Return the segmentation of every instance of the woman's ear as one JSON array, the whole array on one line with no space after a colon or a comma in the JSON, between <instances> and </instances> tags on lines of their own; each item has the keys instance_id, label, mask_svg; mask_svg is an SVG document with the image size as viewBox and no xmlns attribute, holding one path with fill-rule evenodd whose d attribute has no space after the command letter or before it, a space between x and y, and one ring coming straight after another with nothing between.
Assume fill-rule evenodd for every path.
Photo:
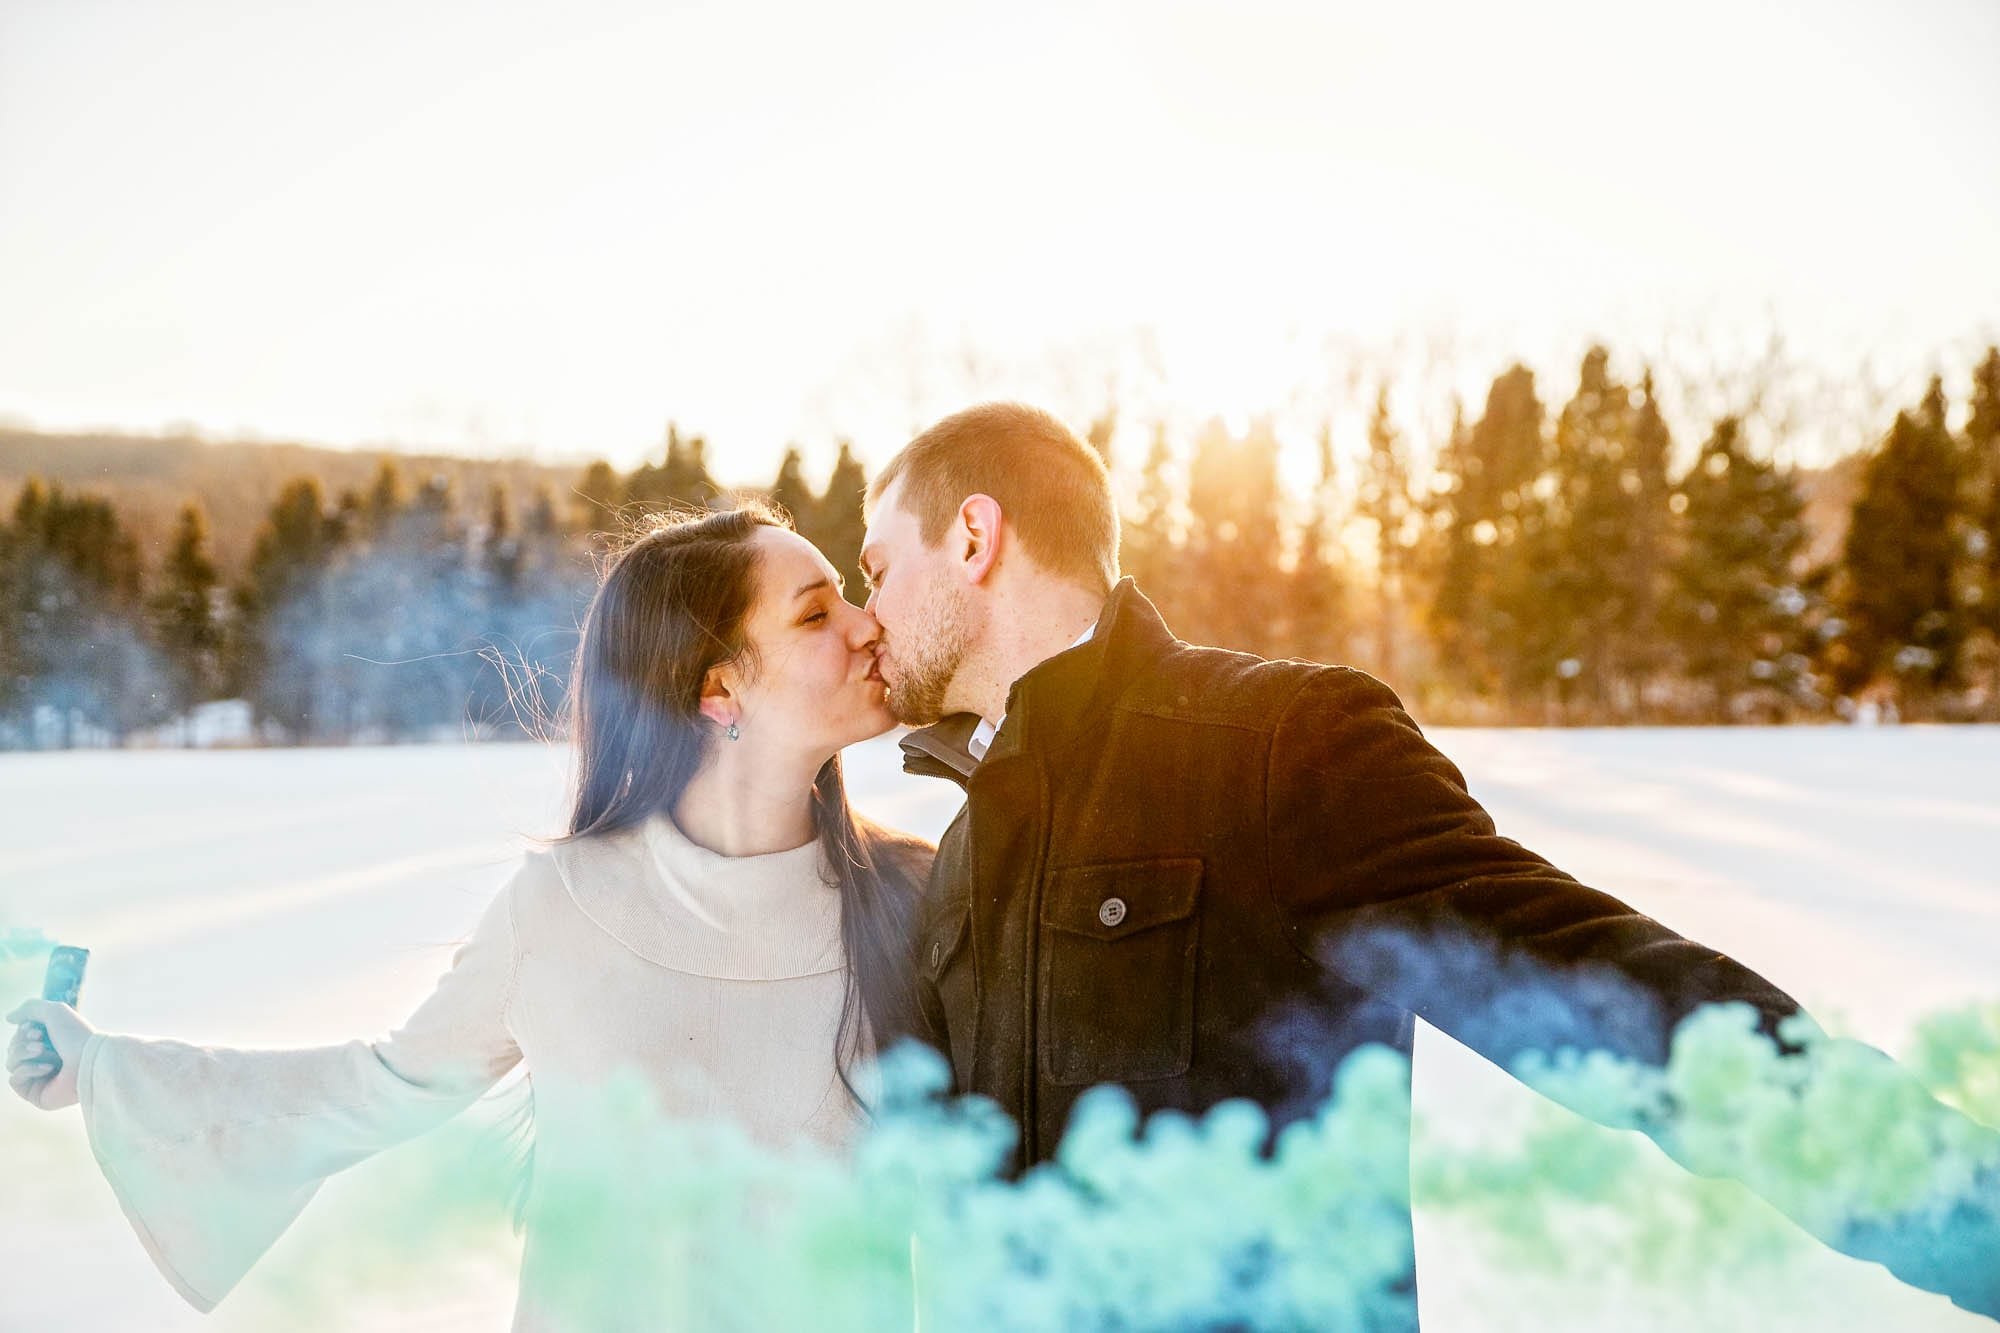
<instances>
[{"instance_id":1,"label":"woman's ear","mask_svg":"<svg viewBox=\"0 0 2000 1333\"><path fill-rule=\"evenodd\" d=\"M741 701L734 688L735 677L727 664L720 664L709 669L704 678L698 705L701 713L719 727L726 727L741 720Z\"/></svg>"}]
</instances>

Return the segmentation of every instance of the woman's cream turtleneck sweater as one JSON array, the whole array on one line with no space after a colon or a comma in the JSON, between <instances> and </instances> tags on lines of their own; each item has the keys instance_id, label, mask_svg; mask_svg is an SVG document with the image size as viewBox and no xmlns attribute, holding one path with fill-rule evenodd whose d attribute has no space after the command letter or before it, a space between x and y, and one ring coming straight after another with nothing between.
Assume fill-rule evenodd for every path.
<instances>
[{"instance_id":1,"label":"woman's cream turtleneck sweater","mask_svg":"<svg viewBox=\"0 0 2000 1333\"><path fill-rule=\"evenodd\" d=\"M488 907L433 992L388 1038L303 1050L234 1050L112 1034L93 1035L80 1058L79 1093L91 1147L148 1252L182 1296L204 1312L220 1301L295 1218L326 1176L451 1117L524 1060L534 1092L535 1174L604 1168L607 1147L590 1131L592 1094L620 1069L642 1075L666 1116L731 1122L769 1146L809 1141L838 1149L854 1134L860 1115L837 1075L833 1049L846 982L838 899L817 843L766 855L727 858L693 844L663 815L637 828L532 852ZM530 1201L516 1330L557 1325L536 1299L536 1213Z\"/></svg>"}]
</instances>

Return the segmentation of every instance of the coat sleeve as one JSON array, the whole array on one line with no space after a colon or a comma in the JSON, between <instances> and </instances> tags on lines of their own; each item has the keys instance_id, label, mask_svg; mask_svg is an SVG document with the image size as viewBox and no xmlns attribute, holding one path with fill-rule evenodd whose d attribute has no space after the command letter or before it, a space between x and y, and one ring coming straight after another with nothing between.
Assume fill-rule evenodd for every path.
<instances>
[{"instance_id":1,"label":"coat sleeve","mask_svg":"<svg viewBox=\"0 0 2000 1333\"><path fill-rule=\"evenodd\" d=\"M1266 830L1272 889L1294 945L1349 984L1403 1006L1506 1068L1525 1049L1597 1048L1659 1064L1678 1021L1705 1003L1742 1002L1752 1007L1769 1034L1798 1004L1756 973L1568 875L1497 831L1455 765L1425 739L1389 687L1359 671L1326 667L1311 674L1285 708L1273 733L1266 792Z\"/></svg>"},{"instance_id":2,"label":"coat sleeve","mask_svg":"<svg viewBox=\"0 0 2000 1333\"><path fill-rule=\"evenodd\" d=\"M1400 1004L1507 1069L1527 1051L1601 1050L1656 1066L1666 1062L1675 1027L1703 1004L1747 1004L1762 1032L1816 1071L1800 1089L1800 1132L1893 1104L1896 1131L1932 1145L1938 1160L1907 1192L1922 1204L1900 1211L1853 1200L1846 1206L1798 1208L1786 1161L1764 1162L1756 1152L1688 1151L1682 1108L1669 1103L1636 1123L1692 1170L1735 1177L1841 1252L1882 1263L1904 1281L1945 1295L1964 1308L2000 1319L2000 1136L1937 1101L1881 1053L1819 1037L1810 1055L1777 1029L1799 1006L1761 976L1571 877L1497 831L1453 764L1425 740L1389 688L1360 672L1330 667L1312 675L1286 709L1274 733L1267 789L1267 826L1272 890L1296 946L1350 984ZM1852 1142L1849 1128L1830 1135L1829 1142Z\"/></svg>"},{"instance_id":3,"label":"coat sleeve","mask_svg":"<svg viewBox=\"0 0 2000 1333\"><path fill-rule=\"evenodd\" d=\"M511 900L518 876L493 899L429 997L387 1038L315 1048L275 1050L231 1049L103 1033L92 1035L80 1058L77 1088L92 1152L149 1255L179 1293L203 1313L213 1309L296 1218L327 1176L438 1125L475 1100L521 1059L506 1019L517 971Z\"/></svg>"}]
</instances>

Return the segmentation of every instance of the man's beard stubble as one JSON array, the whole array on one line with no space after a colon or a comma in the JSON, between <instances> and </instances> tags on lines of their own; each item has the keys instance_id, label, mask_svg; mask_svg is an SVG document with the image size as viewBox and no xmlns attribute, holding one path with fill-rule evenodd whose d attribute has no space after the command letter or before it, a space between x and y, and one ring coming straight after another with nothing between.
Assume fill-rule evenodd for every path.
<instances>
[{"instance_id":1,"label":"man's beard stubble","mask_svg":"<svg viewBox=\"0 0 2000 1333\"><path fill-rule=\"evenodd\" d=\"M944 716L945 698L967 653L972 628L963 595L948 589L928 608L924 621L886 646L895 663L895 679L886 693L888 711L901 723L920 726L932 725Z\"/></svg>"}]
</instances>

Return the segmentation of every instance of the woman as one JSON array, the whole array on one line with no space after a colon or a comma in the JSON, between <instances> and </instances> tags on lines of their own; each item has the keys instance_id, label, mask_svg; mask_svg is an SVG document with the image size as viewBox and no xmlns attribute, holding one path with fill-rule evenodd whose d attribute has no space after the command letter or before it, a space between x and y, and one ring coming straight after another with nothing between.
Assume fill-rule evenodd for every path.
<instances>
[{"instance_id":1,"label":"woman","mask_svg":"<svg viewBox=\"0 0 2000 1333\"><path fill-rule=\"evenodd\" d=\"M69 1006L32 999L6 1017L22 1024L7 1052L11 1086L43 1110L79 1103L93 1151L155 1263L192 1305L211 1310L296 1217L327 1175L450 1118L523 1061L534 1091L534 1175L566 1179L604 1159L589 1109L609 1078L639 1070L666 1115L731 1122L761 1144L843 1145L858 1127L870 1089L861 1060L907 1019L909 922L933 849L860 819L847 805L838 752L892 727L874 652L879 626L842 596L834 567L772 510L751 504L724 513L658 520L609 563L585 621L569 702L577 785L568 834L526 860L489 906L432 995L387 1039L292 1051L237 1051L97 1032ZM546 1225L538 1247L536 1193L530 1190L516 1330L570 1327L561 1298L575 1248Z\"/></svg>"}]
</instances>

